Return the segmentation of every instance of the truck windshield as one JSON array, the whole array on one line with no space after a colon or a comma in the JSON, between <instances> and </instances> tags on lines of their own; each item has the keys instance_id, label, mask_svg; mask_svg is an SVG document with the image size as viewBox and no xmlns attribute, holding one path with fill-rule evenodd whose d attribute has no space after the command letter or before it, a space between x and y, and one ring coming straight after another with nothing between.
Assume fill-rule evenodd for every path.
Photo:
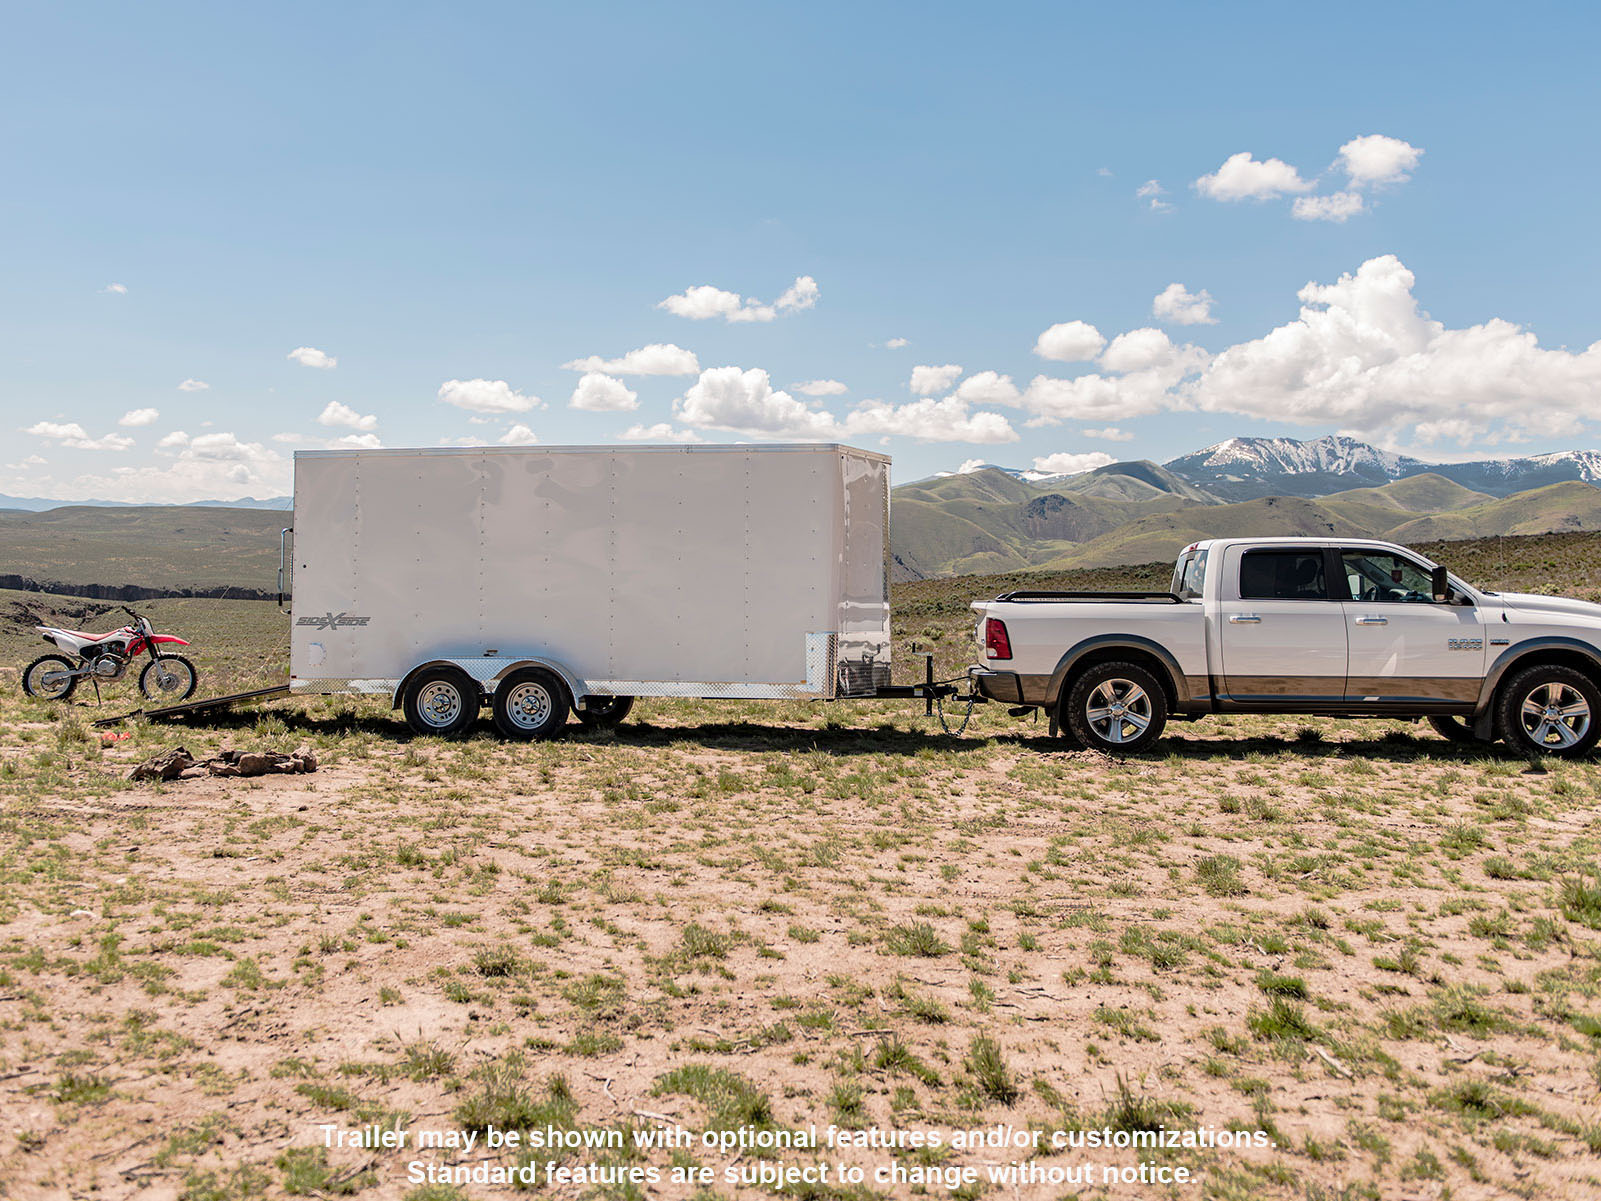
<instances>
[{"instance_id":1,"label":"truck windshield","mask_svg":"<svg viewBox=\"0 0 1601 1201\"><path fill-rule=\"evenodd\" d=\"M1197 599L1203 596L1207 557L1207 551L1201 550L1184 553L1180 558L1175 567L1171 591L1178 595L1187 599Z\"/></svg>"}]
</instances>

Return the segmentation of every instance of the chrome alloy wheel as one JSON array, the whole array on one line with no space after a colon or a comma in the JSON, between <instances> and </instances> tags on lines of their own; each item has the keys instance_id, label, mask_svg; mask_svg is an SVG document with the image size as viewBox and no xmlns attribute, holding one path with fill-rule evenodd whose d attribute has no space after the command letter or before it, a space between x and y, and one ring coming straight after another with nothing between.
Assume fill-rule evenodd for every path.
<instances>
[{"instance_id":1,"label":"chrome alloy wheel","mask_svg":"<svg viewBox=\"0 0 1601 1201\"><path fill-rule=\"evenodd\" d=\"M1118 744L1138 738L1150 725L1152 714L1151 700L1143 688L1132 681L1120 678L1112 678L1102 682L1092 690L1086 702L1085 716L1092 730L1104 742Z\"/></svg>"},{"instance_id":2,"label":"chrome alloy wheel","mask_svg":"<svg viewBox=\"0 0 1601 1201\"><path fill-rule=\"evenodd\" d=\"M426 684L418 694L417 711L421 719L429 726L440 729L449 728L459 720L465 703L460 689L452 683L444 680L435 680Z\"/></svg>"},{"instance_id":3,"label":"chrome alloy wheel","mask_svg":"<svg viewBox=\"0 0 1601 1201\"><path fill-rule=\"evenodd\" d=\"M1573 746L1583 738L1589 729L1592 718L1590 707L1586 699L1577 689L1561 682L1547 682L1539 685L1525 696L1519 710L1523 730L1531 741L1540 746L1561 749Z\"/></svg>"},{"instance_id":4,"label":"chrome alloy wheel","mask_svg":"<svg viewBox=\"0 0 1601 1201\"><path fill-rule=\"evenodd\" d=\"M525 680L513 685L505 700L505 712L508 720L520 729L534 731L541 729L550 720L554 706L550 692L542 683L532 680Z\"/></svg>"}]
</instances>

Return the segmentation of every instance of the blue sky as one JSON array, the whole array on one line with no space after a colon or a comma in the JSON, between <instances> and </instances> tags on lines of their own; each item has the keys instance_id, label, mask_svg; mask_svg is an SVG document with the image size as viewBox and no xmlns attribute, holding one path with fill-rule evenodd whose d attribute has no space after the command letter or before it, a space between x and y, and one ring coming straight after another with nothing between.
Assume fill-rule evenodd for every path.
<instances>
[{"instance_id":1,"label":"blue sky","mask_svg":"<svg viewBox=\"0 0 1601 1201\"><path fill-rule=\"evenodd\" d=\"M1594 235L1597 11L1591 6L1359 5L810 5L14 5L0 59L0 141L7 169L0 276L0 493L167 501L286 493L297 446L516 441L610 443L623 439L838 439L889 450L903 481L973 459L1075 467L1107 457L1165 459L1236 434L1312 436L1340 429L1427 458L1479 457L1591 446L1601 390L1601 240Z\"/></svg>"}]
</instances>

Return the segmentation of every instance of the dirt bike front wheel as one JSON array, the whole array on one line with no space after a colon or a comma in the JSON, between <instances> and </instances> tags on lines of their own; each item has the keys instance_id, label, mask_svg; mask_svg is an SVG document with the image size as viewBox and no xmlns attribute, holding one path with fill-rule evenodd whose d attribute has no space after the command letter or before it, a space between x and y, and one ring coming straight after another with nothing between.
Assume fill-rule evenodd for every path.
<instances>
[{"instance_id":1,"label":"dirt bike front wheel","mask_svg":"<svg viewBox=\"0 0 1601 1201\"><path fill-rule=\"evenodd\" d=\"M164 655L152 660L142 671L139 680L140 690L147 699L177 703L189 698L197 687L197 673L192 663L182 656Z\"/></svg>"},{"instance_id":2,"label":"dirt bike front wheel","mask_svg":"<svg viewBox=\"0 0 1601 1201\"><path fill-rule=\"evenodd\" d=\"M22 674L23 691L30 697L47 700L65 700L72 694L78 681L73 664L62 655L47 654L36 659L25 668Z\"/></svg>"}]
</instances>

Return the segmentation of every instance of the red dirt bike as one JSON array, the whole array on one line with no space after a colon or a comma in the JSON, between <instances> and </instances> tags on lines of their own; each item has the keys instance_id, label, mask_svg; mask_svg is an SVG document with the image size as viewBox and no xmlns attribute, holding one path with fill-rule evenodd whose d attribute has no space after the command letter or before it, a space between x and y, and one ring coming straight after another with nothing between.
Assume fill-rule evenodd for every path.
<instances>
[{"instance_id":1,"label":"red dirt bike","mask_svg":"<svg viewBox=\"0 0 1601 1201\"><path fill-rule=\"evenodd\" d=\"M96 685L121 679L138 656L148 652L150 661L139 674L139 690L150 700L182 701L194 694L198 678L192 662L181 656L161 653L157 647L168 645L188 646L189 642L175 636L155 633L149 619L124 606L119 606L133 618L130 624L100 636L46 625L33 627L45 640L68 654L47 654L30 663L21 676L24 692L34 698L65 701L72 693L81 679L88 679ZM77 656L76 664L67 655Z\"/></svg>"}]
</instances>

